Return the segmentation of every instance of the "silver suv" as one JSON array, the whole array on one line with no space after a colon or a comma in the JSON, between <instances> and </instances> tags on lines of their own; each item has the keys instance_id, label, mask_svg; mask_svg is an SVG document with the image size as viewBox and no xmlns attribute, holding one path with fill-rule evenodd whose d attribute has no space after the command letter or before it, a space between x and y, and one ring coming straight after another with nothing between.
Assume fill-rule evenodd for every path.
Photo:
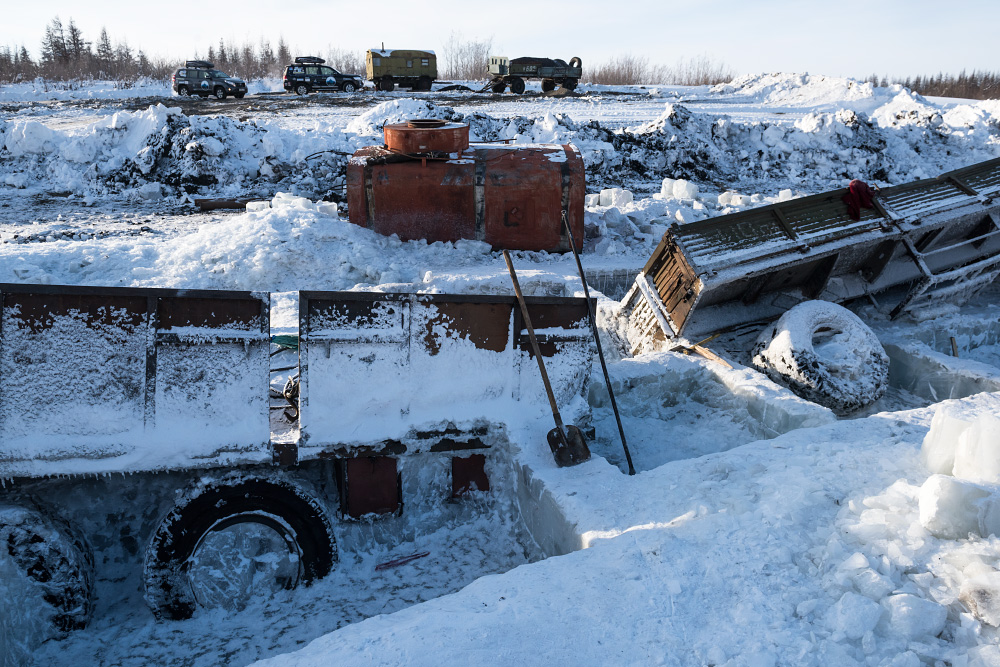
<instances>
[{"instance_id":1,"label":"silver suv","mask_svg":"<svg viewBox=\"0 0 1000 667\"><path fill-rule=\"evenodd\" d=\"M188 60L184 67L177 70L172 77L172 88L179 96L198 95L206 98L211 95L222 101L230 94L239 100L247 94L247 85L245 81L230 76L214 68L214 63L198 60Z\"/></svg>"}]
</instances>

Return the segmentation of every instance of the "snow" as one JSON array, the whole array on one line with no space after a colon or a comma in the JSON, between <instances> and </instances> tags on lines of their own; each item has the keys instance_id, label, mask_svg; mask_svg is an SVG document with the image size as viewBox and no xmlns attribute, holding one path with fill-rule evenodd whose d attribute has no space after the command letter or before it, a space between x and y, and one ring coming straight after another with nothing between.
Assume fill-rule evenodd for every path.
<instances>
[{"instance_id":1,"label":"snow","mask_svg":"<svg viewBox=\"0 0 1000 667\"><path fill-rule=\"evenodd\" d=\"M576 381L583 392L563 417L593 420L592 460L575 468L556 469L544 439L552 423L538 386L526 401L505 400L515 380L508 365L450 339L442 363L419 366L411 376L345 367L360 386L384 386L381 398L397 406L409 400L434 418L476 419L475 406L505 423L490 465L494 492L469 505L442 503L448 472L430 453L403 470L409 500L402 518L338 526L341 561L331 576L309 588L282 591L241 611L201 610L191 622L155 623L143 605L127 540L146 537L159 517L107 518L137 511L136 490L146 483L167 499L175 492L172 473L61 481L81 527L126 524L132 532L106 548L98 579L98 610L90 628L46 641L29 588L0 549L0 657L15 664L30 652L37 664L246 664L260 659L271 665L496 663L590 664L842 665L995 664L1000 657L1000 475L996 454L1000 432L1000 387L996 287L968 307L937 313L937 320L887 323L863 313L891 357L890 392L863 416L847 420L795 395L738 359L731 370L702 358L667 351L620 358L613 301L600 299L609 370L638 474L629 477L600 370ZM473 141L576 144L589 170L584 265L596 275L620 275L607 294L630 282L668 226L841 187L854 177L885 185L926 177L1000 155L998 103L926 99L902 89L814 75L753 75L718 88L621 90L581 86L579 98L456 102L400 93L363 99L355 107L307 106L295 111L208 106L197 116L160 99L131 110L114 106L120 99L169 95L163 85L47 91L39 83L4 87L0 148L0 282L272 291L272 333L296 333L296 290L510 294L504 260L482 243L403 242L349 224L342 206L321 199L343 187L344 155L381 140L380 126L423 116L470 124ZM572 257L513 253L523 287L531 295L583 296ZM239 213L189 214L197 196L252 196L260 200ZM331 380L342 404L362 416L370 406ZM73 418L107 428L124 414L96 411ZM378 573L376 564L425 550L430 556ZM388 420L364 427L398 435L412 423ZM853 347L841 340L828 357L849 360ZM26 408L12 422L27 435L32 416ZM925 400L913 403L885 401L905 390ZM433 393L449 378L457 383L448 393Z\"/></svg>"}]
</instances>

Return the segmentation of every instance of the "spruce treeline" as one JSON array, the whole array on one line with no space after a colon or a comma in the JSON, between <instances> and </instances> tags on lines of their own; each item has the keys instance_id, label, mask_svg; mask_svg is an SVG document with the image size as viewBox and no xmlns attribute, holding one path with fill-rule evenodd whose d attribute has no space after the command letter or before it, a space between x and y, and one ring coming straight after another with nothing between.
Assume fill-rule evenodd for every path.
<instances>
[{"instance_id":1,"label":"spruce treeline","mask_svg":"<svg viewBox=\"0 0 1000 667\"><path fill-rule=\"evenodd\" d=\"M972 99L1000 99L1000 73L975 70L969 73L964 70L957 75L939 73L935 75L891 79L885 76L872 75L865 80L875 85L885 87L891 84L899 84L923 96L933 96Z\"/></svg>"},{"instance_id":2,"label":"spruce treeline","mask_svg":"<svg viewBox=\"0 0 1000 667\"><path fill-rule=\"evenodd\" d=\"M53 81L109 80L129 85L142 78L167 81L176 69L183 64L183 60L150 57L142 50L131 47L125 40L112 40L105 28L94 42L83 34L71 17L66 25L56 16L46 27L39 46L37 58L33 58L25 45L0 47L0 84L34 80L39 77ZM281 76L284 66L291 63L295 55L318 55L325 58L330 66L348 73L364 73L364 54L329 47L325 53L296 53L281 37L275 45L263 37L258 43L228 44L222 40L203 51L190 54L189 59L207 59L228 74L249 80Z\"/></svg>"}]
</instances>

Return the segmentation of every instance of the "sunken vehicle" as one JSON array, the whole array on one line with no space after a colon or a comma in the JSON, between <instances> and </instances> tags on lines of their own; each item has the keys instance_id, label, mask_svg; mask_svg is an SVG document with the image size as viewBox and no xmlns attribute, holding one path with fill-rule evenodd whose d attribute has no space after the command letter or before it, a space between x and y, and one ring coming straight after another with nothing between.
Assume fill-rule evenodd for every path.
<instances>
[{"instance_id":1,"label":"sunken vehicle","mask_svg":"<svg viewBox=\"0 0 1000 667\"><path fill-rule=\"evenodd\" d=\"M310 582L329 573L338 558L338 537L376 521L389 532L402 525L408 507L437 507L436 516L459 511L466 500L510 480L506 423L527 404L543 404L545 394L528 346L525 322L513 296L338 292L299 292L299 336L281 347L271 339L269 293L53 286L0 285L0 544L52 609L50 621L58 634L86 626L94 607L96 581L135 580L157 619L186 619L199 607L227 607L253 596ZM592 345L585 299L526 297L558 402L580 411L590 372ZM297 380L274 389L271 359L294 372ZM456 368L477 368L469 377L455 378Z\"/></svg>"}]
</instances>

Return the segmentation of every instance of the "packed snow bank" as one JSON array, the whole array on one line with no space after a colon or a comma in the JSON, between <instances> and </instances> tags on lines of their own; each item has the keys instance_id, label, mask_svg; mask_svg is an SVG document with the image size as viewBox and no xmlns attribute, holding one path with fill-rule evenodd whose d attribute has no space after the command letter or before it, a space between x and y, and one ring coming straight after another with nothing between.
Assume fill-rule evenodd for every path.
<instances>
[{"instance_id":1,"label":"packed snow bank","mask_svg":"<svg viewBox=\"0 0 1000 667\"><path fill-rule=\"evenodd\" d=\"M919 524L919 485L925 477L918 450L933 409L826 425L694 460L673 462L631 478L596 460L568 471L545 467L534 471L538 481L563 502L568 521L575 522L591 548L477 581L460 592L387 617L374 618L321 638L302 650L261 664L304 666L363 660L383 664L426 664L502 656L520 665L570 662L585 652L593 662L672 664L794 664L798 665L901 664L941 661L952 664L983 664L997 633L987 622L999 618L990 596L1000 578L992 566L1000 552L994 540L956 542L935 538ZM984 395L960 403L973 414L1000 409L1000 398ZM981 610L971 614L960 599L980 604Z\"/></svg>"},{"instance_id":2,"label":"packed snow bank","mask_svg":"<svg viewBox=\"0 0 1000 667\"><path fill-rule=\"evenodd\" d=\"M773 73L769 74L748 74L710 88L713 95L732 97L742 101L774 107L793 107L832 111L845 107L861 111L870 111L891 99L896 92L903 90L901 86L895 85L885 88L875 87L870 83L848 78L789 73Z\"/></svg>"}]
</instances>

